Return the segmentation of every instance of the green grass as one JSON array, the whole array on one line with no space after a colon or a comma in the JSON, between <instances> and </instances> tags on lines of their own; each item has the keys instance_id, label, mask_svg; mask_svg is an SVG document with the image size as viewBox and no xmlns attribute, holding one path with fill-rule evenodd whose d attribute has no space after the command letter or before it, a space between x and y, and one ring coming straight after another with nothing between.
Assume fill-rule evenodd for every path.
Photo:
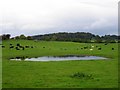
<instances>
[{"instance_id":1,"label":"green grass","mask_svg":"<svg viewBox=\"0 0 120 90\"><path fill-rule=\"evenodd\" d=\"M118 45L116 44L109 44L107 45L94 43L84 43L64 42L56 42L52 41L48 42L46 41L42 41L34 42L36 41L18 40L10 40L6 41L3 41L3 45L6 47L2 49L3 57L2 62L3 70L2 74L3 76L2 87L5 88L47 88L45 87L52 88L114 88L118 87ZM88 55L103 56L109 58L108 60L104 60L78 61L58 61L40 62L20 61L10 61L9 58L19 56L27 56L31 57L44 56L67 55L67 54ZM18 43L19 43L24 46L27 45L33 46L36 48L30 48L23 50L21 50L9 49L9 45L11 42L14 46ZM70 76L73 75L78 72L83 73L86 75L92 75L93 79L88 79L74 78ZM97 46L102 48L102 50L98 50L98 49L94 47L93 51L80 49L84 47L85 46L90 46L92 45ZM116 48L114 49L116 50L111 50L112 47Z\"/></svg>"}]
</instances>

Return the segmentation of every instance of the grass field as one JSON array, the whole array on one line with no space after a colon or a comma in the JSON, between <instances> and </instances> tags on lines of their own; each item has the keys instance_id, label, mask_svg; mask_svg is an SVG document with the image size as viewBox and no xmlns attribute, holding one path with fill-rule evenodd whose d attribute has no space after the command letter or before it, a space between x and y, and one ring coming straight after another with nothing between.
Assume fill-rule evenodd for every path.
<instances>
[{"instance_id":1,"label":"grass field","mask_svg":"<svg viewBox=\"0 0 120 90\"><path fill-rule=\"evenodd\" d=\"M106 45L103 44L105 43L98 44L100 43L83 43L65 42L45 41L40 41L34 42L36 41L18 40L9 40L7 41L3 41L3 45L6 47L2 49L2 76L3 74L2 81L2 87L5 88L56 88L114 88L118 87L118 44L113 43ZM90 55L101 56L109 58L108 60L101 60L81 61L56 61L43 62L17 61L10 61L9 58L19 56L37 57L39 56L68 55L66 54L86 55ZM35 47L33 48L25 48L25 50L21 50L11 49L9 48L9 44L13 44L14 46L18 43L19 43L24 46L27 45ZM92 78L88 78L70 77L75 74L79 72L88 75L92 75ZM91 46L91 45L100 47L103 49L99 50L97 49L99 48L93 47L93 51L82 49L85 46ZM114 50L110 49L114 47Z\"/></svg>"}]
</instances>

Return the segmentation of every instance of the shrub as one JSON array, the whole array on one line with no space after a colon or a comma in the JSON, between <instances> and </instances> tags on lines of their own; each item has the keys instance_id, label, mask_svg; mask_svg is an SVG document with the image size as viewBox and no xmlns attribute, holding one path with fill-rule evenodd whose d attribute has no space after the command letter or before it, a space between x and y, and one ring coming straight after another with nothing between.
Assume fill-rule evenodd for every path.
<instances>
[{"instance_id":1,"label":"shrub","mask_svg":"<svg viewBox=\"0 0 120 90\"><path fill-rule=\"evenodd\" d=\"M92 74L87 74L80 72L76 72L78 73L73 73L75 74L71 75L72 78L76 78L85 79L94 79Z\"/></svg>"}]
</instances>

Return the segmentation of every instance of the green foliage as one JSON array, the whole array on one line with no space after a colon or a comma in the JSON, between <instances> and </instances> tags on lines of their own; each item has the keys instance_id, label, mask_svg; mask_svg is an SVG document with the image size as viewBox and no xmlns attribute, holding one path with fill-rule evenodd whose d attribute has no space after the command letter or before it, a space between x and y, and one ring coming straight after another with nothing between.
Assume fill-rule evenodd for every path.
<instances>
[{"instance_id":1,"label":"green foliage","mask_svg":"<svg viewBox=\"0 0 120 90\"><path fill-rule=\"evenodd\" d=\"M21 38L19 37L21 36L16 36L15 38L16 40Z\"/></svg>"},{"instance_id":2,"label":"green foliage","mask_svg":"<svg viewBox=\"0 0 120 90\"><path fill-rule=\"evenodd\" d=\"M88 43L92 42L99 43L103 43L101 42L106 41L110 43L113 42L111 43L116 43L112 41L114 41L117 40L118 42L118 37L120 36L114 35L107 35L103 36L95 35L91 33L83 32L70 33L64 32L60 32L62 33L54 33L50 34L40 35L32 36L34 40L35 39L39 40L54 41L70 41L75 42Z\"/></svg>"},{"instance_id":3,"label":"green foliage","mask_svg":"<svg viewBox=\"0 0 120 90\"><path fill-rule=\"evenodd\" d=\"M34 39L30 36L27 36L26 39L28 40L32 40Z\"/></svg>"},{"instance_id":4,"label":"green foliage","mask_svg":"<svg viewBox=\"0 0 120 90\"><path fill-rule=\"evenodd\" d=\"M26 36L22 34L21 36L20 34L20 39L26 39Z\"/></svg>"},{"instance_id":5,"label":"green foliage","mask_svg":"<svg viewBox=\"0 0 120 90\"><path fill-rule=\"evenodd\" d=\"M2 34L4 35L0 36L2 39L3 40L9 40L11 35L9 34Z\"/></svg>"},{"instance_id":6,"label":"green foliage","mask_svg":"<svg viewBox=\"0 0 120 90\"><path fill-rule=\"evenodd\" d=\"M92 74L86 74L82 72L77 72L72 75L70 76L73 78L86 79L94 79Z\"/></svg>"},{"instance_id":7,"label":"green foliage","mask_svg":"<svg viewBox=\"0 0 120 90\"><path fill-rule=\"evenodd\" d=\"M101 37L98 35L96 35L95 40L96 43L101 43L102 41Z\"/></svg>"},{"instance_id":8,"label":"green foliage","mask_svg":"<svg viewBox=\"0 0 120 90\"><path fill-rule=\"evenodd\" d=\"M62 32L58 33L47 34L41 35L31 36L27 36L27 37L23 34L19 36L13 37L11 39L16 39L31 40L38 40L53 41L70 41L74 42L87 43L105 43L103 42L110 43L114 43L119 42L120 38L120 36L114 35L107 35L103 36L95 35L91 33L85 32L67 33L69 32ZM0 40L3 39L1 40L6 40L10 39L10 35L11 34L5 34L1 36L0 35Z\"/></svg>"}]
</instances>

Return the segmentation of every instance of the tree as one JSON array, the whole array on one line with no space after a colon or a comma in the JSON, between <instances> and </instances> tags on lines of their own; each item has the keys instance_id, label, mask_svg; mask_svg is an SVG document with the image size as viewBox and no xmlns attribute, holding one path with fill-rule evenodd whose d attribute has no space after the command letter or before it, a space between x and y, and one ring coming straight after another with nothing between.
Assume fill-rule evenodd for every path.
<instances>
[{"instance_id":1,"label":"tree","mask_svg":"<svg viewBox=\"0 0 120 90\"><path fill-rule=\"evenodd\" d=\"M21 36L20 34L20 39L26 39L25 35L23 33Z\"/></svg>"},{"instance_id":2,"label":"tree","mask_svg":"<svg viewBox=\"0 0 120 90\"><path fill-rule=\"evenodd\" d=\"M97 43L101 43L102 41L101 37L98 35L96 35L95 38L95 42Z\"/></svg>"},{"instance_id":3,"label":"tree","mask_svg":"<svg viewBox=\"0 0 120 90\"><path fill-rule=\"evenodd\" d=\"M10 36L10 34L6 34L6 38L9 39L10 39L11 34Z\"/></svg>"},{"instance_id":4,"label":"tree","mask_svg":"<svg viewBox=\"0 0 120 90\"><path fill-rule=\"evenodd\" d=\"M2 40L6 40L10 39L10 36L12 35L8 34L3 34L2 36Z\"/></svg>"},{"instance_id":5,"label":"tree","mask_svg":"<svg viewBox=\"0 0 120 90\"><path fill-rule=\"evenodd\" d=\"M0 35L0 42L2 39L2 35Z\"/></svg>"},{"instance_id":6,"label":"tree","mask_svg":"<svg viewBox=\"0 0 120 90\"><path fill-rule=\"evenodd\" d=\"M30 36L27 36L26 39L28 40L32 40L34 39Z\"/></svg>"},{"instance_id":7,"label":"tree","mask_svg":"<svg viewBox=\"0 0 120 90\"><path fill-rule=\"evenodd\" d=\"M20 37L18 36L16 36L15 39L20 39Z\"/></svg>"}]
</instances>

